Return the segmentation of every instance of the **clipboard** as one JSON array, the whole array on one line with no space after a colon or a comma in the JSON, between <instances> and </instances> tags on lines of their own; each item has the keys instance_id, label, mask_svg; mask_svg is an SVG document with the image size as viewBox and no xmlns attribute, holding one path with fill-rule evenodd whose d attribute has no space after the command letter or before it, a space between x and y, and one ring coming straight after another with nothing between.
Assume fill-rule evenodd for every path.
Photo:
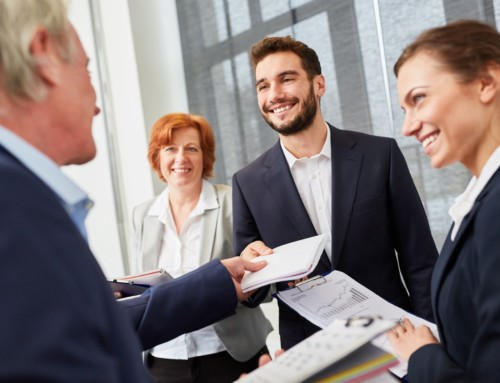
<instances>
[{"instance_id":1,"label":"clipboard","mask_svg":"<svg viewBox=\"0 0 500 383\"><path fill-rule=\"evenodd\" d=\"M318 275L311 278L301 282L297 283L295 286L299 291L304 292L315 287L316 286L326 283L327 281L324 275Z\"/></svg>"}]
</instances>

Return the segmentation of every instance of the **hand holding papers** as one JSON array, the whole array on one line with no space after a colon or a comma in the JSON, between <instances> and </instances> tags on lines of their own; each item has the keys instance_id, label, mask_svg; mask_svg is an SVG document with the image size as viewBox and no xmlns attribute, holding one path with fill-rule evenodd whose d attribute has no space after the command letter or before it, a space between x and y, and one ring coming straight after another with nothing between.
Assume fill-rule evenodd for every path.
<instances>
[{"instance_id":1,"label":"hand holding papers","mask_svg":"<svg viewBox=\"0 0 500 383\"><path fill-rule=\"evenodd\" d=\"M264 255L254 258L255 261L266 260L268 263L266 267L256 272L246 272L241 283L243 293L254 289L280 281L295 280L306 276L314 270L320 258L326 244L327 236L323 234L277 247L273 249L273 253L269 255Z\"/></svg>"},{"instance_id":2,"label":"hand holding papers","mask_svg":"<svg viewBox=\"0 0 500 383\"><path fill-rule=\"evenodd\" d=\"M327 275L309 280L292 289L281 291L276 294L278 298L307 319L318 326L324 328L337 319L346 319L359 316L377 316L399 320L404 317L409 318L414 325L426 324L437 337L437 330L434 324L409 313L386 301L345 274L339 271L334 271ZM388 352L394 353L386 335L382 335L374 339L372 343ZM406 374L407 367L406 363L402 362L395 368L391 369L392 372L401 377Z\"/></svg>"},{"instance_id":3,"label":"hand holding papers","mask_svg":"<svg viewBox=\"0 0 500 383\"><path fill-rule=\"evenodd\" d=\"M369 317L346 320L336 320L324 329L311 336L290 349L278 358L255 370L237 382L242 383L287 382L287 383L324 381L333 382L352 382L383 373L391 366L397 364L395 357L368 343L371 339L394 326L395 321L375 319Z\"/></svg>"}]
</instances>

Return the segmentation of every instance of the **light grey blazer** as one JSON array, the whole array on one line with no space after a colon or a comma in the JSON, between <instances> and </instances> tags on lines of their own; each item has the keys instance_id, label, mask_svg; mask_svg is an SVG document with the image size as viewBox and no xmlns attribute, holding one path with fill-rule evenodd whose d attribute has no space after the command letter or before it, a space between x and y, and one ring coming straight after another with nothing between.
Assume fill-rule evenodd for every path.
<instances>
[{"instance_id":1,"label":"light grey blazer","mask_svg":"<svg viewBox=\"0 0 500 383\"><path fill-rule=\"evenodd\" d=\"M271 324L260 308L249 308L239 304L237 308L237 314L214 324L215 331L231 356L238 361L247 361L253 356L265 345L267 336L273 329ZM226 185L212 185L217 196L218 204L217 209L207 210L202 218L201 251L201 265L213 259L225 259L233 256L232 239L232 195L231 188ZM133 226L137 242L137 264L144 272L158 267L163 229L163 224L155 217L147 215L156 197L135 207L133 211Z\"/></svg>"}]
</instances>

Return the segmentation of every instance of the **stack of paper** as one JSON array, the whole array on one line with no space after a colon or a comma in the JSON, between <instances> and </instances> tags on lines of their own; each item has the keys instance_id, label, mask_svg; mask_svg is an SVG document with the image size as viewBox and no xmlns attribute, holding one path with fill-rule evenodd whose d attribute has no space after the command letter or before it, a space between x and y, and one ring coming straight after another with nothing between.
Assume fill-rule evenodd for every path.
<instances>
[{"instance_id":1,"label":"stack of paper","mask_svg":"<svg viewBox=\"0 0 500 383\"><path fill-rule=\"evenodd\" d=\"M399 320L404 317L410 319L415 326L423 324L429 327L437 338L438 336L437 328L434 324L416 316L390 303L374 293L345 274L339 271L334 271L329 274L306 282L295 288L278 292L275 296L311 322L322 328L326 327L338 319L346 319L358 316L375 316L383 318ZM372 343L390 353L394 352L385 333L373 339ZM406 376L407 370L407 363L401 360L397 367L391 368L391 372L400 377Z\"/></svg>"},{"instance_id":2,"label":"stack of paper","mask_svg":"<svg viewBox=\"0 0 500 383\"><path fill-rule=\"evenodd\" d=\"M254 259L255 261L266 260L268 263L266 267L256 272L246 272L242 280L241 284L243 292L247 292L263 286L282 281L291 281L303 278L312 272L318 263L327 241L327 236L322 234L274 248L272 254L268 255L262 255Z\"/></svg>"},{"instance_id":3,"label":"stack of paper","mask_svg":"<svg viewBox=\"0 0 500 383\"><path fill-rule=\"evenodd\" d=\"M392 355L370 344L369 341L376 336L394 326L396 322L371 318L346 321L337 320L327 327L301 342L287 351L281 356L240 379L239 383L285 382L289 383L302 382L353 382L378 375L386 372L388 368L397 364L397 359Z\"/></svg>"}]
</instances>

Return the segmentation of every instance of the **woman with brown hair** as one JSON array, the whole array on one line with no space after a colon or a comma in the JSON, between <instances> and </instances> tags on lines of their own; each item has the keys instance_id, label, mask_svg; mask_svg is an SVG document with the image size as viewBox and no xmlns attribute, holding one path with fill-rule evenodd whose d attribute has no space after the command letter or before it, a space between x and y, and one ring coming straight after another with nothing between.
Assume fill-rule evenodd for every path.
<instances>
[{"instance_id":1,"label":"woman with brown hair","mask_svg":"<svg viewBox=\"0 0 500 383\"><path fill-rule=\"evenodd\" d=\"M440 168L459 162L471 172L473 177L464 193L457 198L450 210L453 224L434 269L432 284L432 302L440 341L435 338L426 326L415 327L406 319L388 334L397 353L405 359L409 359L408 378L411 383L454 382L500 382L499 354L500 348L500 170L500 38L497 29L481 22L463 20L425 31L405 49L395 65L400 103L405 113L403 135L414 137L422 143L423 149L430 158L433 167Z\"/></svg>"}]
</instances>

